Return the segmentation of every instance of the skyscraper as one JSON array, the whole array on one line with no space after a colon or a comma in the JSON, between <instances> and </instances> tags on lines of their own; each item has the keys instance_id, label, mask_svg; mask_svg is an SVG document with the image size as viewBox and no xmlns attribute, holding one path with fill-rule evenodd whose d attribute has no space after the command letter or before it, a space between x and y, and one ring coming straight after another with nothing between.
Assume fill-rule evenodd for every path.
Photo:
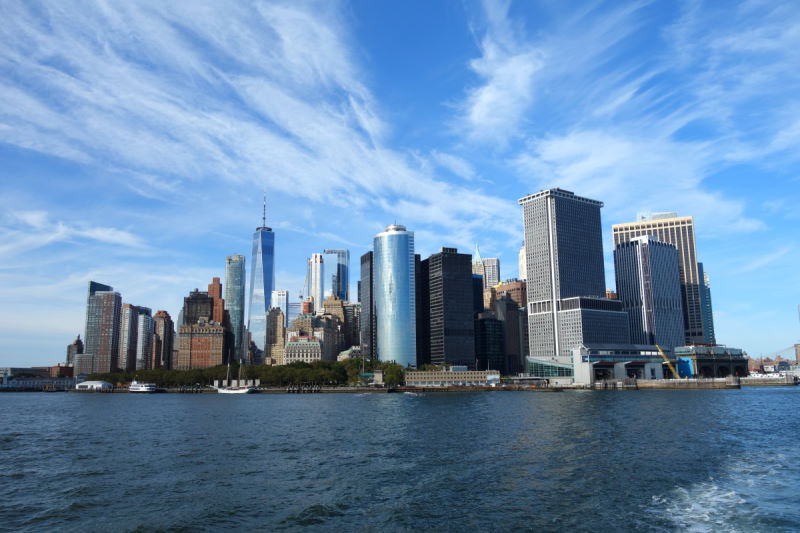
<instances>
[{"instance_id":1,"label":"skyscraper","mask_svg":"<svg viewBox=\"0 0 800 533\"><path fill-rule=\"evenodd\" d=\"M90 281L87 300L87 309L85 339L85 354L93 356L92 368L93 372L108 373L116 370L118 366L118 358L121 312L122 305L120 294L116 292L109 286Z\"/></svg>"},{"instance_id":2,"label":"skyscraper","mask_svg":"<svg viewBox=\"0 0 800 533\"><path fill-rule=\"evenodd\" d=\"M699 277L702 281L700 289L704 334L706 344L716 344L713 319L713 312L710 287L710 280L708 274L704 269L702 261L698 265Z\"/></svg>"},{"instance_id":3,"label":"skyscraper","mask_svg":"<svg viewBox=\"0 0 800 533\"><path fill-rule=\"evenodd\" d=\"M626 344L630 343L628 319L619 302L605 299L605 281L600 210L602 202L577 196L572 192L554 188L524 197L518 201L523 210L526 256L529 340L531 358L563 365L566 375L571 375L571 350L583 344Z\"/></svg>"},{"instance_id":4,"label":"skyscraper","mask_svg":"<svg viewBox=\"0 0 800 533\"><path fill-rule=\"evenodd\" d=\"M234 355L237 361L246 359L247 347L244 323L245 289L246 274L245 265L245 256L236 254L226 257L226 269L224 293L225 307L229 311L234 339Z\"/></svg>"},{"instance_id":5,"label":"skyscraper","mask_svg":"<svg viewBox=\"0 0 800 533\"><path fill-rule=\"evenodd\" d=\"M289 306L289 294L288 290L273 290L271 294L270 308L278 308L282 311L284 319L284 328L289 326L287 321Z\"/></svg>"},{"instance_id":6,"label":"skyscraper","mask_svg":"<svg viewBox=\"0 0 800 533\"><path fill-rule=\"evenodd\" d=\"M478 245L476 242L475 247L475 251L472 258L472 274L481 276L483 281L484 289L486 286L486 280L483 260L481 258Z\"/></svg>"},{"instance_id":7,"label":"skyscraper","mask_svg":"<svg viewBox=\"0 0 800 533\"><path fill-rule=\"evenodd\" d=\"M138 319L139 311L137 306L125 302L122 306L118 362L118 366L121 371L131 371L136 369L137 346L138 336Z\"/></svg>"},{"instance_id":8,"label":"skyscraper","mask_svg":"<svg viewBox=\"0 0 800 533\"><path fill-rule=\"evenodd\" d=\"M693 217L689 216L678 217L676 213L659 213L653 214L639 213L637 222L612 225L612 230L615 247L636 237L650 235L660 241L674 245L677 249L679 262L686 344L704 344L708 339L703 322L703 306L701 288L704 282L700 272L697 260Z\"/></svg>"},{"instance_id":9,"label":"skyscraper","mask_svg":"<svg viewBox=\"0 0 800 533\"><path fill-rule=\"evenodd\" d=\"M374 259L374 283L375 307L377 322L377 346L378 358L383 361L394 361L403 366L416 366L416 320L415 297L414 234L401 225L393 224L375 236L373 241Z\"/></svg>"},{"instance_id":10,"label":"skyscraper","mask_svg":"<svg viewBox=\"0 0 800 533\"><path fill-rule=\"evenodd\" d=\"M172 355L174 344L174 324L168 312L163 310L158 310L154 317L154 332L159 338L161 342L160 350L154 350L154 359L153 366L156 368L173 369Z\"/></svg>"},{"instance_id":11,"label":"skyscraper","mask_svg":"<svg viewBox=\"0 0 800 533\"><path fill-rule=\"evenodd\" d=\"M266 227L266 195L264 201L264 208L261 226L257 228L253 235L252 259L250 281L250 288L248 312L248 323L247 328L256 347L263 352L265 347L266 337L266 317L269 307L269 300L271 293L275 286L274 251L275 236L271 228Z\"/></svg>"},{"instance_id":12,"label":"skyscraper","mask_svg":"<svg viewBox=\"0 0 800 533\"><path fill-rule=\"evenodd\" d=\"M335 271L332 277L332 293L345 302L349 302L349 258L350 260L349 250L343 249L325 249L324 254L336 255L336 262Z\"/></svg>"},{"instance_id":13,"label":"skyscraper","mask_svg":"<svg viewBox=\"0 0 800 533\"><path fill-rule=\"evenodd\" d=\"M78 333L76 340L67 347L66 365L73 365L75 360L75 355L83 354L83 350L84 346Z\"/></svg>"},{"instance_id":14,"label":"skyscraper","mask_svg":"<svg viewBox=\"0 0 800 533\"><path fill-rule=\"evenodd\" d=\"M493 287L500 282L500 264L498 258L487 258L483 260L485 283L485 288Z\"/></svg>"},{"instance_id":15,"label":"skyscraper","mask_svg":"<svg viewBox=\"0 0 800 533\"><path fill-rule=\"evenodd\" d=\"M428 309L418 309L418 318L423 315L429 318L429 342L427 346L430 352L429 363L438 365L449 364L475 366L475 324L472 309L473 293L471 259L469 254L461 254L454 248L442 248L440 252L422 261L421 275L427 276L427 283L418 285L427 287L428 295L421 300L427 303Z\"/></svg>"},{"instance_id":16,"label":"skyscraper","mask_svg":"<svg viewBox=\"0 0 800 533\"><path fill-rule=\"evenodd\" d=\"M360 259L360 267L359 300L361 304L360 325L361 351L364 358L372 359L377 355L376 346L377 339L376 335L377 327L375 311L374 288L373 279L374 281L374 255L371 250L362 255Z\"/></svg>"},{"instance_id":17,"label":"skyscraper","mask_svg":"<svg viewBox=\"0 0 800 533\"><path fill-rule=\"evenodd\" d=\"M518 276L521 281L527 281L526 257L524 241L519 251L518 264Z\"/></svg>"},{"instance_id":18,"label":"skyscraper","mask_svg":"<svg viewBox=\"0 0 800 533\"><path fill-rule=\"evenodd\" d=\"M138 317L137 340L135 366L136 370L144 370L152 368L153 341L154 325L151 309L144 307L138 307Z\"/></svg>"},{"instance_id":19,"label":"skyscraper","mask_svg":"<svg viewBox=\"0 0 800 533\"><path fill-rule=\"evenodd\" d=\"M214 322L221 324L225 322L225 303L222 296L222 286L219 277L213 277L212 282L208 286L208 296L214 300L211 320Z\"/></svg>"},{"instance_id":20,"label":"skyscraper","mask_svg":"<svg viewBox=\"0 0 800 533\"><path fill-rule=\"evenodd\" d=\"M311 297L313 304L314 312L318 314L322 312L322 304L324 297L324 264L323 255L319 253L313 253L307 264L307 296Z\"/></svg>"},{"instance_id":21,"label":"skyscraper","mask_svg":"<svg viewBox=\"0 0 800 533\"><path fill-rule=\"evenodd\" d=\"M618 297L629 316L632 344L650 345L656 344L669 353L677 346L683 345L685 332L683 325L682 300L680 286L677 250L673 245L661 242L649 236L641 236L619 245L614 249L614 259Z\"/></svg>"}]
</instances>

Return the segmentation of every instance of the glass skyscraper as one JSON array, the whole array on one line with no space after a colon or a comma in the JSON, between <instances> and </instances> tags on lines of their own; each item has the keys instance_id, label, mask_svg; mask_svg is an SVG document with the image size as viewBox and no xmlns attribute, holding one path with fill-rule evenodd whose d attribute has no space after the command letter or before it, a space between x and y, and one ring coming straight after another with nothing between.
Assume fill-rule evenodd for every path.
<instances>
[{"instance_id":1,"label":"glass skyscraper","mask_svg":"<svg viewBox=\"0 0 800 533\"><path fill-rule=\"evenodd\" d=\"M394 224L387 227L385 231L376 235L373 242L374 254L374 277L373 281L377 324L377 358L384 361L393 361L403 366L416 366L416 329L415 282L414 233L406 231L405 226Z\"/></svg>"},{"instance_id":2,"label":"glass skyscraper","mask_svg":"<svg viewBox=\"0 0 800 533\"><path fill-rule=\"evenodd\" d=\"M234 345L235 361L246 360L247 350L244 325L245 287L246 278L245 261L245 255L236 255L226 256L226 268L224 294L225 308L229 313L234 337Z\"/></svg>"},{"instance_id":3,"label":"glass skyscraper","mask_svg":"<svg viewBox=\"0 0 800 533\"><path fill-rule=\"evenodd\" d=\"M324 254L334 255L336 259L335 271L332 276L332 285L331 289L333 294L344 301L349 301L349 250L343 249L325 249Z\"/></svg>"},{"instance_id":4,"label":"glass skyscraper","mask_svg":"<svg viewBox=\"0 0 800 533\"><path fill-rule=\"evenodd\" d=\"M257 228L253 235L253 239L248 316L248 329L252 336L252 340L260 351L264 352L266 340L266 315L268 311L272 291L275 286L274 255L274 246L275 236L271 228L266 227L266 203L265 201L262 226Z\"/></svg>"}]
</instances>

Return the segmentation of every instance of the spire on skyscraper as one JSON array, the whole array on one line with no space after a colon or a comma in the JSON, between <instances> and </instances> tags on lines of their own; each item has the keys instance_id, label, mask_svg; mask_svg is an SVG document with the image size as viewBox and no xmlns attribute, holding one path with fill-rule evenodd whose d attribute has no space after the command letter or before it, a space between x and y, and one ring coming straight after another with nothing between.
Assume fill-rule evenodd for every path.
<instances>
[{"instance_id":1,"label":"spire on skyscraper","mask_svg":"<svg viewBox=\"0 0 800 533\"><path fill-rule=\"evenodd\" d=\"M266 227L266 190L264 190L263 208L262 221L262 227Z\"/></svg>"},{"instance_id":2,"label":"spire on skyscraper","mask_svg":"<svg viewBox=\"0 0 800 533\"><path fill-rule=\"evenodd\" d=\"M483 264L482 261L479 250L478 244L476 241L475 248L475 252L472 259L473 264L478 263Z\"/></svg>"}]
</instances>

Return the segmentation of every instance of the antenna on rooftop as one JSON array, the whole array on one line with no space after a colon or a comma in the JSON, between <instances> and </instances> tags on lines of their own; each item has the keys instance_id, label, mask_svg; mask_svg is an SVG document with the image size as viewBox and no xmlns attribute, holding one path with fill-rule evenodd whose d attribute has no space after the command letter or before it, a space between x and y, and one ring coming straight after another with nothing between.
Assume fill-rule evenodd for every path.
<instances>
[{"instance_id":1,"label":"antenna on rooftop","mask_svg":"<svg viewBox=\"0 0 800 533\"><path fill-rule=\"evenodd\" d=\"M266 190L264 190L263 210L262 223L262 227L266 227L266 221L265 223L266 217Z\"/></svg>"}]
</instances>

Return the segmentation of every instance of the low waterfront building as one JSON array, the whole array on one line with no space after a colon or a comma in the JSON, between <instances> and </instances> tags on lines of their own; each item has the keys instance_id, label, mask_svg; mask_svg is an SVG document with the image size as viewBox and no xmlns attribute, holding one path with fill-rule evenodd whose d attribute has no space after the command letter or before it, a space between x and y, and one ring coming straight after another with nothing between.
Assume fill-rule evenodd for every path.
<instances>
[{"instance_id":1,"label":"low waterfront building","mask_svg":"<svg viewBox=\"0 0 800 533\"><path fill-rule=\"evenodd\" d=\"M76 383L75 379L71 377L50 377L46 378L40 377L19 377L10 379L9 378L8 382L3 384L3 388L28 391L63 391L74 388Z\"/></svg>"},{"instance_id":2,"label":"low waterfront building","mask_svg":"<svg viewBox=\"0 0 800 533\"><path fill-rule=\"evenodd\" d=\"M111 391L113 388L113 384L105 381L83 381L75 386L76 390L91 391Z\"/></svg>"},{"instance_id":3,"label":"low waterfront building","mask_svg":"<svg viewBox=\"0 0 800 533\"><path fill-rule=\"evenodd\" d=\"M646 379L664 379L664 361L655 346L641 345L582 345L572 350L573 364L573 384L591 385L596 381L627 378Z\"/></svg>"},{"instance_id":4,"label":"low waterfront building","mask_svg":"<svg viewBox=\"0 0 800 533\"><path fill-rule=\"evenodd\" d=\"M411 387L455 387L460 386L464 387L471 386L497 386L500 382L500 372L495 370L488 370L480 371L468 370L464 367L454 366L450 370L436 371L405 371L405 385Z\"/></svg>"},{"instance_id":5,"label":"low waterfront building","mask_svg":"<svg viewBox=\"0 0 800 533\"><path fill-rule=\"evenodd\" d=\"M284 363L288 365L294 362L300 361L308 363L316 361L322 360L322 344L316 337L301 336L303 337L292 337L290 341L286 343L284 354Z\"/></svg>"},{"instance_id":6,"label":"low waterfront building","mask_svg":"<svg viewBox=\"0 0 800 533\"><path fill-rule=\"evenodd\" d=\"M712 378L732 376L743 377L748 376L748 366L747 355L744 350L720 345L713 346L707 345L690 345L675 347L675 356L679 363L683 361L688 365L693 376L708 378Z\"/></svg>"}]
</instances>

